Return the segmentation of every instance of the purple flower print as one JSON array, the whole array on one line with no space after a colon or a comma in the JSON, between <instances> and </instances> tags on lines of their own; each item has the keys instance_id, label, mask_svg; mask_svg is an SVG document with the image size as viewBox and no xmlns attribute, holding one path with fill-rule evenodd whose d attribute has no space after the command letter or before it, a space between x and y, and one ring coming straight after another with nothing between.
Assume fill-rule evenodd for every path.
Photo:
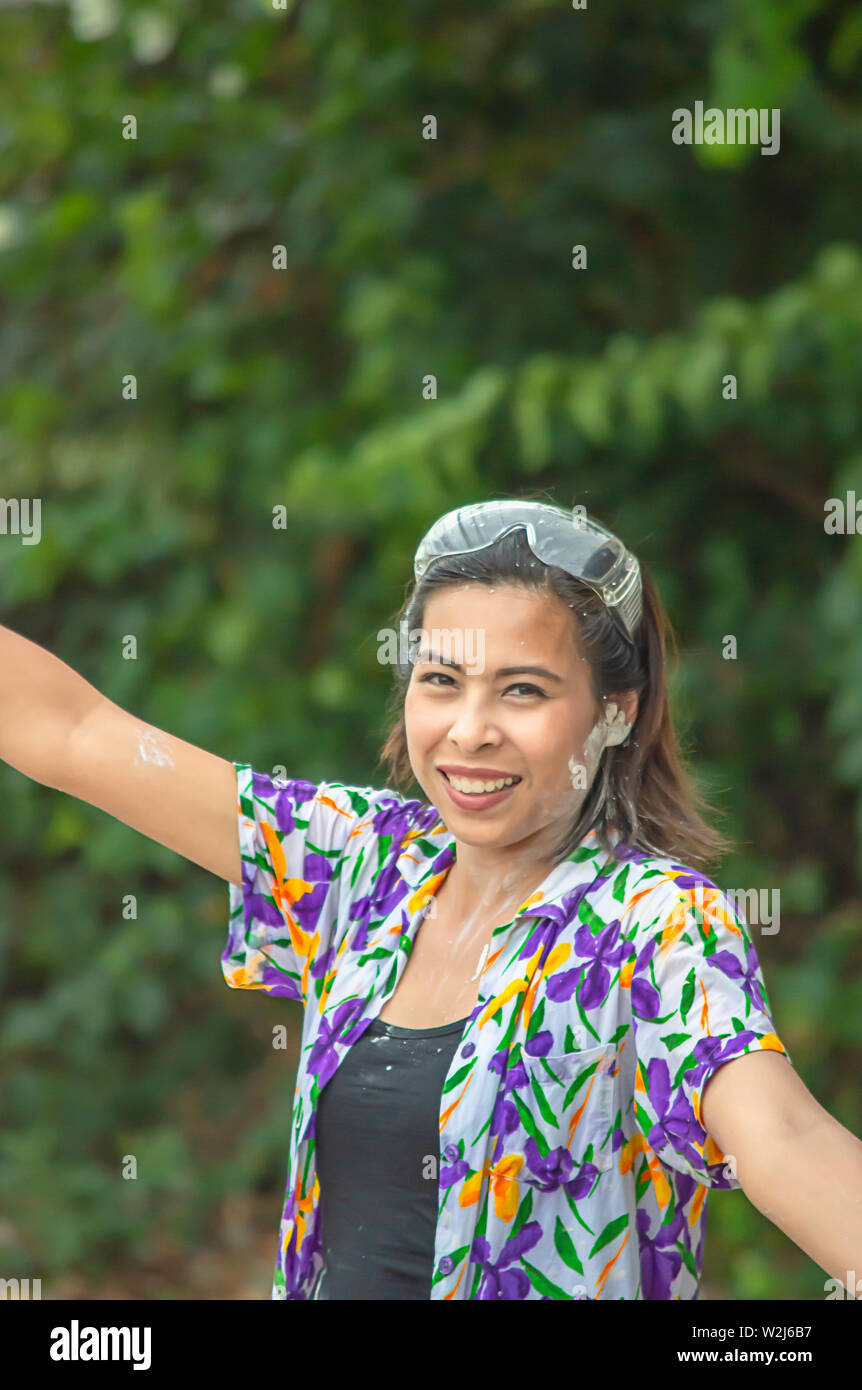
<instances>
[{"instance_id":1,"label":"purple flower print","mask_svg":"<svg viewBox=\"0 0 862 1390\"><path fill-rule=\"evenodd\" d=\"M491 1138L500 1137L496 1152L502 1152L505 1147L505 1138L522 1124L517 1107L511 1097L512 1091L528 1085L528 1075L521 1061L516 1066L509 1068L504 1074L497 1092L489 1130ZM505 1064L506 1052L496 1053L488 1070L500 1071Z\"/></svg>"},{"instance_id":2,"label":"purple flower print","mask_svg":"<svg viewBox=\"0 0 862 1390\"><path fill-rule=\"evenodd\" d=\"M392 799L384 799L379 803L372 819L372 827L375 837L393 836L399 844L411 826L411 820L409 808L413 803L404 803L393 797Z\"/></svg>"},{"instance_id":3,"label":"purple flower print","mask_svg":"<svg viewBox=\"0 0 862 1390\"><path fill-rule=\"evenodd\" d=\"M286 1290L297 1290L286 1294L287 1299L303 1299L303 1294L299 1291L299 1282L313 1278L315 1258L322 1250L319 1216L318 1211L305 1212L305 1225L302 1243L298 1255L297 1250L298 1231L295 1225L290 1234L286 1250L279 1249L279 1263L285 1275Z\"/></svg>"},{"instance_id":4,"label":"purple flower print","mask_svg":"<svg viewBox=\"0 0 862 1390\"><path fill-rule=\"evenodd\" d=\"M641 1295L645 1300L668 1300L672 1297L671 1288L681 1269L682 1255L677 1246L681 1243L687 1251L691 1251L692 1233L685 1214L689 1202L698 1184L689 1175L675 1174L677 1201L673 1217L667 1224L657 1224L655 1236L650 1236L650 1215L644 1208L638 1211L636 1219L640 1247ZM698 1280L702 1263L703 1243L702 1237L694 1254Z\"/></svg>"},{"instance_id":5,"label":"purple flower print","mask_svg":"<svg viewBox=\"0 0 862 1390\"><path fill-rule=\"evenodd\" d=\"M575 1165L570 1152L564 1145L551 1150L546 1157L541 1154L534 1138L530 1137L524 1147L526 1170L535 1177L528 1177L524 1171L518 1176L520 1180L542 1192L550 1192L562 1187L573 1200L579 1201L590 1192L598 1172L597 1167L590 1161Z\"/></svg>"},{"instance_id":6,"label":"purple flower print","mask_svg":"<svg viewBox=\"0 0 862 1390\"><path fill-rule=\"evenodd\" d=\"M252 780L252 788L254 795L273 803L275 820L279 831L285 836L295 830L294 805L299 807L315 797L318 791L318 786L308 781L287 779L284 787L278 786L274 792L276 785L271 778L263 774L253 773Z\"/></svg>"},{"instance_id":7,"label":"purple flower print","mask_svg":"<svg viewBox=\"0 0 862 1390\"><path fill-rule=\"evenodd\" d=\"M661 1002L661 998L658 992L649 979L639 978L633 973L631 985L631 999L632 1011L635 1017L647 1020L653 1019L657 1017Z\"/></svg>"},{"instance_id":8,"label":"purple flower print","mask_svg":"<svg viewBox=\"0 0 862 1390\"><path fill-rule=\"evenodd\" d=\"M739 981L744 992L758 1010L766 1010L766 1004L756 977L758 962L753 945L749 944L746 949L745 966L744 970L739 960L732 952L725 950L714 952L709 958L710 965L721 970L728 978Z\"/></svg>"},{"instance_id":9,"label":"purple flower print","mask_svg":"<svg viewBox=\"0 0 862 1390\"><path fill-rule=\"evenodd\" d=\"M658 1117L648 1136L648 1143L658 1153L667 1143L697 1169L701 1169L706 1161L694 1147L695 1143L704 1144L706 1136L705 1128L694 1118L692 1105L681 1083L672 1093L667 1063L661 1059L652 1059L647 1066L646 1079L650 1106ZM711 1037L702 1039L693 1047L694 1065L683 1074L688 1091L700 1089L704 1080L718 1064L743 1053L756 1036L752 1031L744 1030L730 1038ZM729 1180L717 1175L714 1186L729 1186ZM719 1164L707 1167L721 1169Z\"/></svg>"},{"instance_id":10,"label":"purple flower print","mask_svg":"<svg viewBox=\"0 0 862 1390\"><path fill-rule=\"evenodd\" d=\"M627 842L620 840L614 847L614 857L621 862L642 863L646 861L649 857L645 852L632 846Z\"/></svg>"},{"instance_id":11,"label":"purple flower print","mask_svg":"<svg viewBox=\"0 0 862 1390\"><path fill-rule=\"evenodd\" d=\"M619 919L615 919L596 935L584 924L575 932L574 945L576 953L583 959L591 959L592 963L585 971L584 982L577 997L584 1010L596 1009L603 1001L610 985L611 971L617 969L629 951L628 942L618 943L621 926Z\"/></svg>"},{"instance_id":12,"label":"purple flower print","mask_svg":"<svg viewBox=\"0 0 862 1390\"><path fill-rule=\"evenodd\" d=\"M307 882L314 885L311 890L302 893L288 909L296 922L305 931L313 934L331 884L332 866L329 860L316 853L307 853L305 858L301 877ZM244 921L248 930L252 917L267 926L288 928L282 911L266 896L253 890L257 871L256 864L244 860L242 867L244 898Z\"/></svg>"},{"instance_id":13,"label":"purple flower print","mask_svg":"<svg viewBox=\"0 0 862 1390\"><path fill-rule=\"evenodd\" d=\"M490 1259L490 1244L484 1236L476 1237L471 1244L470 1260L482 1268L482 1276L477 1293L477 1299L481 1301L494 1299L509 1300L522 1300L527 1298L532 1287L529 1278L523 1269L509 1267L513 1262L529 1252L542 1238L542 1229L539 1221L528 1221L518 1232L507 1239L495 1264Z\"/></svg>"},{"instance_id":14,"label":"purple flower print","mask_svg":"<svg viewBox=\"0 0 862 1390\"><path fill-rule=\"evenodd\" d=\"M677 886L687 891L700 887L713 889L717 891L717 885L704 874L692 869L687 866L674 864L671 868L674 875L674 881Z\"/></svg>"},{"instance_id":15,"label":"purple flower print","mask_svg":"<svg viewBox=\"0 0 862 1390\"><path fill-rule=\"evenodd\" d=\"M361 1018L364 1006L362 999L357 998L347 1001L336 1008L330 1017L321 1017L316 1038L311 1048L306 1066L308 1072L316 1076L318 1086L321 1090L337 1069L338 1062L335 1045L345 1025L351 1020L355 1022ZM348 1029L348 1036L341 1040L347 1045L359 1039L350 1037L351 1029ZM367 1016L363 1023L362 1032L370 1024L371 1018Z\"/></svg>"},{"instance_id":16,"label":"purple flower print","mask_svg":"<svg viewBox=\"0 0 862 1390\"><path fill-rule=\"evenodd\" d=\"M681 1088L676 1089L671 1100L670 1074L666 1061L654 1058L648 1064L645 1077L650 1105L657 1118L646 1140L657 1153L668 1144L696 1167L702 1162L700 1155L692 1148L695 1141L702 1142L704 1132L694 1118L691 1106Z\"/></svg>"},{"instance_id":17,"label":"purple flower print","mask_svg":"<svg viewBox=\"0 0 862 1390\"><path fill-rule=\"evenodd\" d=\"M337 953L336 947L332 945L324 951L319 953L315 958L310 968L310 975L315 979L324 978L331 967Z\"/></svg>"},{"instance_id":18,"label":"purple flower print","mask_svg":"<svg viewBox=\"0 0 862 1390\"><path fill-rule=\"evenodd\" d=\"M445 1161L440 1168L439 1185L441 1189L447 1189L456 1183L460 1183L469 1171L469 1163L465 1160L459 1158L458 1148L456 1144L450 1143L444 1148L442 1156Z\"/></svg>"},{"instance_id":19,"label":"purple flower print","mask_svg":"<svg viewBox=\"0 0 862 1390\"><path fill-rule=\"evenodd\" d=\"M609 988L612 970L616 970L625 958L629 948L627 942L618 942L621 926L619 919L614 919L597 936L584 924L575 933L573 947L576 956L589 963L575 966L567 970L556 972L548 978L546 986L547 998L554 1003L568 1002L577 989L579 1002L585 1010L595 1009L603 1002Z\"/></svg>"},{"instance_id":20,"label":"purple flower print","mask_svg":"<svg viewBox=\"0 0 862 1390\"><path fill-rule=\"evenodd\" d=\"M682 1263L682 1255L675 1247L675 1243L684 1225L684 1214L682 1205L678 1205L671 1222L666 1225L659 1225L654 1239L649 1237L650 1218L648 1212L642 1209L638 1211L636 1219L640 1246L641 1295L644 1300L669 1300L671 1296L671 1286L679 1273Z\"/></svg>"}]
</instances>

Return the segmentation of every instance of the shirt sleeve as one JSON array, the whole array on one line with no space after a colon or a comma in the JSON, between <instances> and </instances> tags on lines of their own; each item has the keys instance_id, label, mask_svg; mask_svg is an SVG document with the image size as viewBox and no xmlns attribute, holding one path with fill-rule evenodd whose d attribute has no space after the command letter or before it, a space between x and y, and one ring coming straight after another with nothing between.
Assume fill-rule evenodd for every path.
<instances>
[{"instance_id":1,"label":"shirt sleeve","mask_svg":"<svg viewBox=\"0 0 862 1390\"><path fill-rule=\"evenodd\" d=\"M662 1163L708 1187L730 1190L742 1187L728 1160L701 1123L700 1098L707 1081L722 1064L748 1052L769 1049L791 1056L776 1033L763 976L746 921L716 886L699 880L697 894L674 884L636 957L631 978L631 999L636 1060L634 1101L639 1128Z\"/></svg>"},{"instance_id":2,"label":"shirt sleeve","mask_svg":"<svg viewBox=\"0 0 862 1390\"><path fill-rule=\"evenodd\" d=\"M222 972L229 988L260 990L304 1003L310 986L330 969L335 955L340 905L368 850L370 840L379 838L380 813L397 808L404 800L396 791L270 777L236 761L238 830L242 865L242 885L229 883L229 939L222 957Z\"/></svg>"}]
</instances>

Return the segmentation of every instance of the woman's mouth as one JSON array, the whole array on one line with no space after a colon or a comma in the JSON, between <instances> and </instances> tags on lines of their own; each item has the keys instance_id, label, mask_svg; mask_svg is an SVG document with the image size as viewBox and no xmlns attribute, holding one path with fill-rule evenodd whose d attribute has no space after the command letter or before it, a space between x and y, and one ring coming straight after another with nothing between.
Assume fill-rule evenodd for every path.
<instances>
[{"instance_id":1,"label":"woman's mouth","mask_svg":"<svg viewBox=\"0 0 862 1390\"><path fill-rule=\"evenodd\" d=\"M496 805L506 798L520 782L522 778L488 779L472 779L454 774L448 774L440 770L450 797L457 806L467 809L485 809Z\"/></svg>"}]
</instances>

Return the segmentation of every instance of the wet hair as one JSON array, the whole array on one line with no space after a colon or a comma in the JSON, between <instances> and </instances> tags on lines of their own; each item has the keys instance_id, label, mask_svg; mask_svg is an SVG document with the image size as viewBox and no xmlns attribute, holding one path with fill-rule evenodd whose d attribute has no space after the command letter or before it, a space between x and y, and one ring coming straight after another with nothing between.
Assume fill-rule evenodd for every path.
<instances>
[{"instance_id":1,"label":"wet hair","mask_svg":"<svg viewBox=\"0 0 862 1390\"><path fill-rule=\"evenodd\" d=\"M626 744L604 748L596 774L572 826L553 859L554 865L569 857L592 829L603 851L616 853L608 833L616 827L622 844L648 854L668 857L681 864L706 871L735 845L705 821L703 813L715 816L715 808L704 800L686 767L671 716L666 681L666 647L677 657L676 639L666 611L651 577L642 562L643 610L634 645L626 641L597 594L560 567L544 565L531 551L521 528L480 551L438 560L406 595L397 624L410 633L422 628L428 599L443 589L473 583L489 585L516 584L532 592L558 596L573 612L572 638L578 653L588 664L590 687L599 710L604 700L633 690L639 697L637 718ZM387 706L386 735L377 763L387 765L390 784L407 792L416 781L409 760L403 705L412 667L395 667L395 686Z\"/></svg>"}]
</instances>

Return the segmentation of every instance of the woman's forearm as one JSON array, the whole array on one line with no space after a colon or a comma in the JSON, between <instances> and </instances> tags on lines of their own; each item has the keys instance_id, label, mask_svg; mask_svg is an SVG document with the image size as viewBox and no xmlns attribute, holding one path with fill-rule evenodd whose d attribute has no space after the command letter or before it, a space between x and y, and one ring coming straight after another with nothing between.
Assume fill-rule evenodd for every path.
<instances>
[{"instance_id":1,"label":"woman's forearm","mask_svg":"<svg viewBox=\"0 0 862 1390\"><path fill-rule=\"evenodd\" d=\"M7 627L0 625L0 758L25 775L48 786L63 787L64 759L72 730L100 698L99 691L72 668L49 651Z\"/></svg>"}]
</instances>

